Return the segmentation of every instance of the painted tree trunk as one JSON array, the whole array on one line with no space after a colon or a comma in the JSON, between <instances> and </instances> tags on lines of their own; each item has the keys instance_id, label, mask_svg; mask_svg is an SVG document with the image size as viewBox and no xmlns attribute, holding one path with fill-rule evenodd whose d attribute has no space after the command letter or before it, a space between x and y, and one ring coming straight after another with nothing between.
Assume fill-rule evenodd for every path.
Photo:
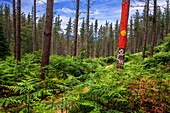
<instances>
[{"instance_id":1,"label":"painted tree trunk","mask_svg":"<svg viewBox=\"0 0 170 113\"><path fill-rule=\"evenodd\" d=\"M124 61L125 52L126 46L127 30L128 17L129 13L130 0L123 0L122 7L122 15L121 19L120 32L119 41L118 50L117 59L117 63L116 68L123 69Z\"/></svg>"}]
</instances>

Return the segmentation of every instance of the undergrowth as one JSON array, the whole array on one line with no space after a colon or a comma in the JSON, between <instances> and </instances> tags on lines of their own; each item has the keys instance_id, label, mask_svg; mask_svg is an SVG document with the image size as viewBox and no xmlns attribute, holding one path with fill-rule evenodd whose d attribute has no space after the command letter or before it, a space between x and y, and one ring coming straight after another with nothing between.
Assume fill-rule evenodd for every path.
<instances>
[{"instance_id":1,"label":"undergrowth","mask_svg":"<svg viewBox=\"0 0 170 113\"><path fill-rule=\"evenodd\" d=\"M141 57L142 53L132 54L126 53L124 70L117 70L115 67L116 57L100 58L84 58L83 56L75 57L64 57L55 55L50 57L50 63L47 70L45 80L40 80L41 68L41 52L38 52L36 56L32 54L25 54L19 66L12 57L7 57L5 61L0 61L0 96L1 94L0 103L0 112L42 112L53 113L65 111L72 113L97 113L138 112L144 113L145 112L170 112L170 95L170 74L169 76L170 65L169 38L165 38L166 42L154 48L154 58L148 58L150 52L146 51L147 60L143 60Z\"/></svg>"}]
</instances>

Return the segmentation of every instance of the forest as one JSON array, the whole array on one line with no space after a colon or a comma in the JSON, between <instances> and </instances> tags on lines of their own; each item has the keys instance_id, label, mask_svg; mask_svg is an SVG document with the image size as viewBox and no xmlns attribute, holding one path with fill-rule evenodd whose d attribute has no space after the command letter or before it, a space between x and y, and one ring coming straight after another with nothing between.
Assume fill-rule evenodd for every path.
<instances>
[{"instance_id":1,"label":"forest","mask_svg":"<svg viewBox=\"0 0 170 113\"><path fill-rule=\"evenodd\" d=\"M91 18L94 13L91 12L95 4L99 4L101 0L70 0L75 7L74 17L70 17L64 27L61 13L55 11L57 5L61 0L32 0L32 10L28 13L22 12L24 0L1 0L0 3L0 113L89 113L170 113L170 19L169 0L120 0L121 9L121 19L117 19L114 24L106 19L104 25L99 18ZM39 15L39 4L42 3L46 10ZM82 3L85 3L84 9L82 11ZM132 12L132 8L136 8L136 12ZM160 1L164 2L164 5L160 4ZM66 3L68 0L62 0ZM82 18L82 14L86 16ZM108 0L103 0L103 3Z\"/></svg>"}]
</instances>

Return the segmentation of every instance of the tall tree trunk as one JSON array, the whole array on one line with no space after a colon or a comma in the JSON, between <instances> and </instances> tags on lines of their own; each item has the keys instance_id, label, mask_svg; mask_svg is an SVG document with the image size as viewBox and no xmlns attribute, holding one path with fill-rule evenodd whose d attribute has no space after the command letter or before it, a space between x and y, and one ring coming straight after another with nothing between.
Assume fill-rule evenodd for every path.
<instances>
[{"instance_id":1,"label":"tall tree trunk","mask_svg":"<svg viewBox=\"0 0 170 113\"><path fill-rule=\"evenodd\" d=\"M60 36L59 38L59 33L56 33L55 42L56 42L55 49L56 55L58 55L58 51L59 43L58 45L59 40Z\"/></svg>"},{"instance_id":2,"label":"tall tree trunk","mask_svg":"<svg viewBox=\"0 0 170 113\"><path fill-rule=\"evenodd\" d=\"M96 56L96 40L94 40L94 46L93 50L94 48L93 53L93 58L97 57Z\"/></svg>"},{"instance_id":3,"label":"tall tree trunk","mask_svg":"<svg viewBox=\"0 0 170 113\"><path fill-rule=\"evenodd\" d=\"M53 31L53 27L52 29L51 40L51 55L53 55L53 51L54 43Z\"/></svg>"},{"instance_id":4,"label":"tall tree trunk","mask_svg":"<svg viewBox=\"0 0 170 113\"><path fill-rule=\"evenodd\" d=\"M9 21L8 19L9 27L8 31L9 37L9 44L11 44L11 29L12 31L11 26L11 18L9 14Z\"/></svg>"},{"instance_id":5,"label":"tall tree trunk","mask_svg":"<svg viewBox=\"0 0 170 113\"><path fill-rule=\"evenodd\" d=\"M20 62L21 60L21 0L17 0L17 62Z\"/></svg>"},{"instance_id":6,"label":"tall tree trunk","mask_svg":"<svg viewBox=\"0 0 170 113\"><path fill-rule=\"evenodd\" d=\"M116 64L117 62L116 68L119 69L123 69L124 61L125 52L126 46L127 30L127 26L129 13L130 0L123 0L122 7L122 15L121 19L120 32L119 42L118 49L117 59Z\"/></svg>"},{"instance_id":7,"label":"tall tree trunk","mask_svg":"<svg viewBox=\"0 0 170 113\"><path fill-rule=\"evenodd\" d=\"M42 71L48 70L45 68L44 67L49 64L50 49L51 41L52 26L53 14L53 8L54 0L47 0L47 4L46 15L46 22L44 34L44 42L43 49L42 60L41 65ZM45 79L45 73L43 72L40 78L43 79Z\"/></svg>"},{"instance_id":8,"label":"tall tree trunk","mask_svg":"<svg viewBox=\"0 0 170 113\"><path fill-rule=\"evenodd\" d=\"M135 35L134 42L134 53L137 53L137 39L138 41L137 37L138 37L136 33Z\"/></svg>"},{"instance_id":9,"label":"tall tree trunk","mask_svg":"<svg viewBox=\"0 0 170 113\"><path fill-rule=\"evenodd\" d=\"M115 32L114 34L114 53L117 49L117 40ZM116 32L118 31L114 31Z\"/></svg>"},{"instance_id":10,"label":"tall tree trunk","mask_svg":"<svg viewBox=\"0 0 170 113\"><path fill-rule=\"evenodd\" d=\"M148 23L149 9L149 0L146 1L147 3L146 2L147 6L147 13L146 11L147 14L145 26L145 32L144 36L143 47L142 57L144 60L145 56L145 51L146 47L147 35L148 27Z\"/></svg>"},{"instance_id":11,"label":"tall tree trunk","mask_svg":"<svg viewBox=\"0 0 170 113\"><path fill-rule=\"evenodd\" d=\"M89 57L89 49L88 51L89 47L88 43L89 31L89 16L90 4L90 0L88 0L87 11L87 16L86 29L86 47L87 57Z\"/></svg>"},{"instance_id":12,"label":"tall tree trunk","mask_svg":"<svg viewBox=\"0 0 170 113\"><path fill-rule=\"evenodd\" d=\"M77 37L77 45L76 56L80 55L79 54L79 37Z\"/></svg>"},{"instance_id":13,"label":"tall tree trunk","mask_svg":"<svg viewBox=\"0 0 170 113\"><path fill-rule=\"evenodd\" d=\"M67 55L70 55L70 37L68 35L67 40Z\"/></svg>"},{"instance_id":14,"label":"tall tree trunk","mask_svg":"<svg viewBox=\"0 0 170 113\"><path fill-rule=\"evenodd\" d=\"M163 39L164 37L164 13L162 14L161 27L161 38L160 36L161 40L165 40Z\"/></svg>"},{"instance_id":15,"label":"tall tree trunk","mask_svg":"<svg viewBox=\"0 0 170 113\"><path fill-rule=\"evenodd\" d=\"M153 55L153 51L155 42L155 38L156 28L156 12L157 8L156 10L157 6L157 0L154 0L154 12L153 25L153 31L152 40L150 52L150 57L154 56Z\"/></svg>"},{"instance_id":16,"label":"tall tree trunk","mask_svg":"<svg viewBox=\"0 0 170 113\"><path fill-rule=\"evenodd\" d=\"M102 49L103 54L103 58L107 57L106 56L106 51L107 47L106 40L107 42L106 30L103 32L105 32L104 35L102 45L102 47L103 51Z\"/></svg>"},{"instance_id":17,"label":"tall tree trunk","mask_svg":"<svg viewBox=\"0 0 170 113\"><path fill-rule=\"evenodd\" d=\"M110 39L110 49L109 56L113 56L113 36L111 34Z\"/></svg>"},{"instance_id":18,"label":"tall tree trunk","mask_svg":"<svg viewBox=\"0 0 170 113\"><path fill-rule=\"evenodd\" d=\"M13 49L14 55L14 59L16 59L16 13L15 4L15 0L13 0L13 29L14 35L13 33L14 41Z\"/></svg>"},{"instance_id":19,"label":"tall tree trunk","mask_svg":"<svg viewBox=\"0 0 170 113\"><path fill-rule=\"evenodd\" d=\"M77 4L76 13L76 19L75 28L75 32L74 45L74 56L78 55L77 54L77 39L78 29L78 25L79 11L79 0L77 0Z\"/></svg>"},{"instance_id":20,"label":"tall tree trunk","mask_svg":"<svg viewBox=\"0 0 170 113\"><path fill-rule=\"evenodd\" d=\"M169 0L166 0L167 4L167 8L166 11L167 9L166 16L166 30L165 37L167 37L169 24Z\"/></svg>"},{"instance_id":21,"label":"tall tree trunk","mask_svg":"<svg viewBox=\"0 0 170 113\"><path fill-rule=\"evenodd\" d=\"M38 47L37 44L38 46L37 42L36 31L36 0L34 0L34 55L37 50L38 52Z\"/></svg>"},{"instance_id":22,"label":"tall tree trunk","mask_svg":"<svg viewBox=\"0 0 170 113\"><path fill-rule=\"evenodd\" d=\"M64 55L64 34L62 32L61 39L61 43L60 41L61 45L61 55Z\"/></svg>"},{"instance_id":23,"label":"tall tree trunk","mask_svg":"<svg viewBox=\"0 0 170 113\"><path fill-rule=\"evenodd\" d=\"M130 25L130 30L129 43L129 48L130 54L134 53L132 51L132 42L133 30L132 32L133 28L132 29L133 25L132 17L131 16Z\"/></svg>"},{"instance_id":24,"label":"tall tree trunk","mask_svg":"<svg viewBox=\"0 0 170 113\"><path fill-rule=\"evenodd\" d=\"M119 33L119 29L118 20L116 22L116 26L114 36L114 52L116 52L118 45L119 38L118 40L119 37L118 34Z\"/></svg>"}]
</instances>

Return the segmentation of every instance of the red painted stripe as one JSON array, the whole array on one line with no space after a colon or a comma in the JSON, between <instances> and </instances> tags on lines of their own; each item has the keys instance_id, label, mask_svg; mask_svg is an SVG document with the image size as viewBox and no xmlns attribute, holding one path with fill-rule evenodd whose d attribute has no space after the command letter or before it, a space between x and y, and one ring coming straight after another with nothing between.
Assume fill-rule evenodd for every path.
<instances>
[{"instance_id":1,"label":"red painted stripe","mask_svg":"<svg viewBox=\"0 0 170 113\"><path fill-rule=\"evenodd\" d=\"M125 2L123 2L122 5L121 22L120 28L119 43L118 48L122 48L125 49L126 48L126 44L127 32L127 25L128 21L129 9L129 1ZM121 31L124 30L126 31L126 35L124 36L121 35Z\"/></svg>"}]
</instances>

